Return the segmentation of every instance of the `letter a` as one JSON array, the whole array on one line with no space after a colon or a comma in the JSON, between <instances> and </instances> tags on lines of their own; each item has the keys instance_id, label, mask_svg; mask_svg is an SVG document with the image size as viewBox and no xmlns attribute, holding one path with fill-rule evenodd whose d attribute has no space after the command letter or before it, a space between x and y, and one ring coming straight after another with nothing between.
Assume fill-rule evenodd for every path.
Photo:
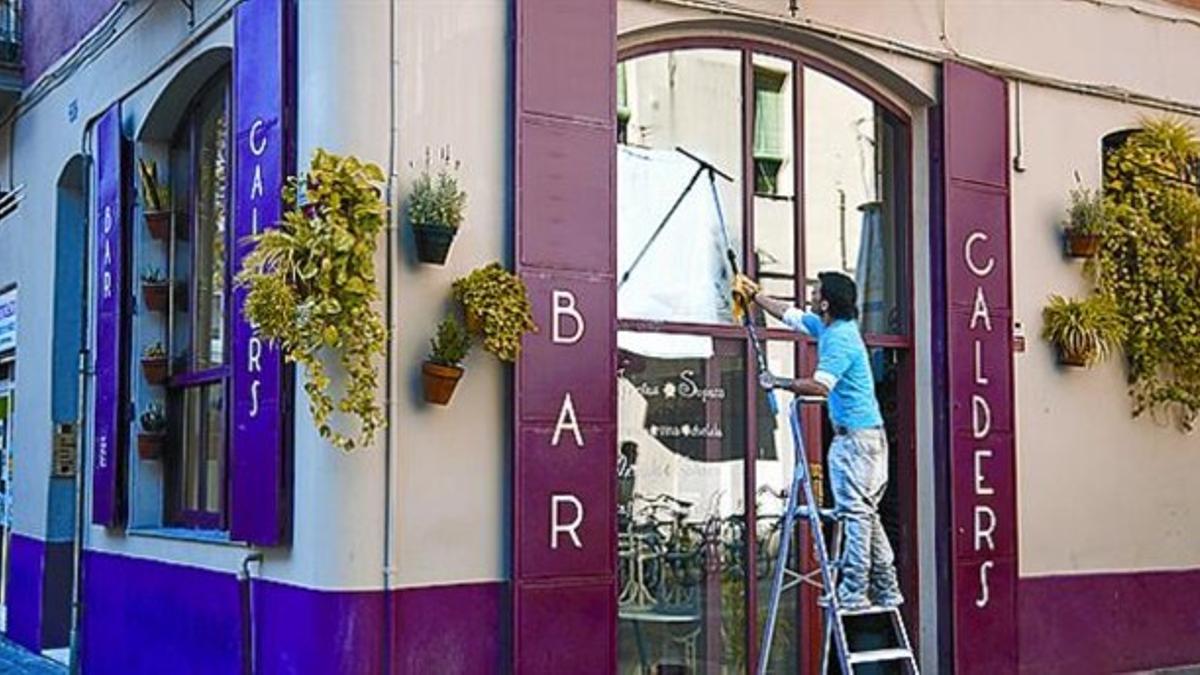
<instances>
[{"instance_id":1,"label":"letter a","mask_svg":"<svg viewBox=\"0 0 1200 675\"><path fill-rule=\"evenodd\" d=\"M570 430L574 437L577 447L584 447L584 440L569 391L565 396L555 428L551 443L552 447L557 447L560 442L563 430Z\"/></svg>"}]
</instances>

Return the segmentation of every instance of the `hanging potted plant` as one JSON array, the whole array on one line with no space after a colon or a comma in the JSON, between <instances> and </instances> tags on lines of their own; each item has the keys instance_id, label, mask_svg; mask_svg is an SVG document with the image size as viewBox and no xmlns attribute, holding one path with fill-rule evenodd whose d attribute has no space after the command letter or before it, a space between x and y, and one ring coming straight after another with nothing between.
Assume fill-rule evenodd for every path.
<instances>
[{"instance_id":1,"label":"hanging potted plant","mask_svg":"<svg viewBox=\"0 0 1200 675\"><path fill-rule=\"evenodd\" d=\"M141 275L141 292L144 305L149 311L166 312L169 301L170 289L166 278L160 268L151 266L144 269Z\"/></svg>"},{"instance_id":2,"label":"hanging potted plant","mask_svg":"<svg viewBox=\"0 0 1200 675\"><path fill-rule=\"evenodd\" d=\"M1104 232L1113 218L1112 208L1105 200L1101 193L1079 185L1076 189L1070 191L1071 204L1068 213L1069 218L1064 228L1066 251L1069 256L1079 258L1093 258L1099 250Z\"/></svg>"},{"instance_id":3,"label":"hanging potted plant","mask_svg":"<svg viewBox=\"0 0 1200 675\"><path fill-rule=\"evenodd\" d=\"M1086 367L1104 360L1124 338L1125 324L1112 300L1102 295L1094 295L1082 300L1065 298L1054 294L1043 311L1043 324L1042 336L1056 347L1060 364L1075 367Z\"/></svg>"},{"instance_id":4,"label":"hanging potted plant","mask_svg":"<svg viewBox=\"0 0 1200 675\"><path fill-rule=\"evenodd\" d=\"M143 213L150 233L154 240L165 241L169 239L171 215L170 206L170 193L168 187L160 184L157 173L157 166L155 162L138 159L139 173L142 190Z\"/></svg>"},{"instance_id":5,"label":"hanging potted plant","mask_svg":"<svg viewBox=\"0 0 1200 675\"><path fill-rule=\"evenodd\" d=\"M166 436L167 421L161 405L157 402L149 404L140 416L141 431L138 435L138 456L144 460L155 460L161 458Z\"/></svg>"},{"instance_id":6,"label":"hanging potted plant","mask_svg":"<svg viewBox=\"0 0 1200 675\"><path fill-rule=\"evenodd\" d=\"M161 342L157 341L144 349L141 360L141 365L144 377L149 384L156 385L162 385L167 381L168 371L166 351Z\"/></svg>"},{"instance_id":7,"label":"hanging potted plant","mask_svg":"<svg viewBox=\"0 0 1200 675\"><path fill-rule=\"evenodd\" d=\"M460 163L452 160L448 148L442 148L438 158L439 166L435 169L428 150L422 170L413 185L409 200L408 213L416 241L418 258L421 262L443 265L463 219L467 195L460 187L456 173Z\"/></svg>"},{"instance_id":8,"label":"hanging potted plant","mask_svg":"<svg viewBox=\"0 0 1200 675\"><path fill-rule=\"evenodd\" d=\"M507 362L515 362L520 354L522 336L537 329L532 317L531 305L525 284L520 278L503 268L499 263L494 262L477 269L453 283L453 293L456 300L461 303L466 317L468 332L481 336L483 348L501 360Z\"/></svg>"},{"instance_id":9,"label":"hanging potted plant","mask_svg":"<svg viewBox=\"0 0 1200 675\"><path fill-rule=\"evenodd\" d=\"M375 361L384 354L387 332L377 307L380 299L376 280L375 257L377 241L387 221L387 208L382 198L385 177L380 166L351 157L316 150L306 175L290 178L284 190L285 211L281 222L248 239L254 248L245 258L235 283L247 290L244 313L259 335L278 347L287 360L304 367L303 384L315 426L322 437L344 452L371 445L386 419L376 396L380 369ZM335 425L334 414L358 420L358 434L341 432ZM341 378L336 383L325 365L336 362Z\"/></svg>"},{"instance_id":10,"label":"hanging potted plant","mask_svg":"<svg viewBox=\"0 0 1200 675\"><path fill-rule=\"evenodd\" d=\"M426 402L438 405L446 405L451 398L456 387L464 372L461 363L470 350L470 337L460 322L453 317L447 317L439 324L436 337L431 340L431 352L422 367L422 378Z\"/></svg>"}]
</instances>

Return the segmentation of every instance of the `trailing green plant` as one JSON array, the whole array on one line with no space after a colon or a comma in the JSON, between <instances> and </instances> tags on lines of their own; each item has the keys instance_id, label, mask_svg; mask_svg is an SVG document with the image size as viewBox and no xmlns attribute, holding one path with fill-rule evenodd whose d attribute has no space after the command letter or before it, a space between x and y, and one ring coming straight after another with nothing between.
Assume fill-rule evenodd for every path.
<instances>
[{"instance_id":1,"label":"trailing green plant","mask_svg":"<svg viewBox=\"0 0 1200 675\"><path fill-rule=\"evenodd\" d=\"M468 317L468 326L478 323L484 349L503 361L514 362L520 357L521 339L525 333L537 331L532 315L532 309L525 284L519 277L503 268L497 261L476 269L453 283L454 298L461 303Z\"/></svg>"},{"instance_id":2,"label":"trailing green plant","mask_svg":"<svg viewBox=\"0 0 1200 675\"><path fill-rule=\"evenodd\" d=\"M1077 187L1069 192L1071 202L1068 212L1068 218L1064 228L1071 232L1082 235L1103 235L1114 220L1114 207L1104 197L1103 193L1099 190L1094 190L1082 185L1076 175Z\"/></svg>"},{"instance_id":3,"label":"trailing green plant","mask_svg":"<svg viewBox=\"0 0 1200 675\"><path fill-rule=\"evenodd\" d=\"M470 336L462 324L454 317L446 317L438 326L436 337L431 340L431 351L428 359L433 363L449 367L458 367L470 351Z\"/></svg>"},{"instance_id":4,"label":"trailing green plant","mask_svg":"<svg viewBox=\"0 0 1200 675\"><path fill-rule=\"evenodd\" d=\"M162 407L158 402L148 404L140 416L140 423L143 431L149 434L159 434L164 433L167 427L167 420Z\"/></svg>"},{"instance_id":5,"label":"trailing green plant","mask_svg":"<svg viewBox=\"0 0 1200 675\"><path fill-rule=\"evenodd\" d=\"M1069 361L1090 365L1102 361L1119 345L1125 334L1125 323L1112 300L1106 296L1096 294L1083 299L1070 299L1057 295L1052 295L1047 306L1043 310L1043 338L1055 344Z\"/></svg>"},{"instance_id":6,"label":"trailing green plant","mask_svg":"<svg viewBox=\"0 0 1200 675\"><path fill-rule=\"evenodd\" d=\"M1200 168L1200 142L1194 129L1177 119L1144 120L1141 130L1130 135L1126 142L1108 157L1105 168L1106 194L1118 222L1107 235L1089 269L1100 291L1113 299L1128 328L1123 346L1129 369L1128 374L1135 416L1147 411L1175 413L1179 424L1190 431L1200 414L1200 198L1197 173Z\"/></svg>"},{"instance_id":7,"label":"trailing green plant","mask_svg":"<svg viewBox=\"0 0 1200 675\"><path fill-rule=\"evenodd\" d=\"M286 209L279 225L250 238L255 247L245 259L236 283L248 289L244 311L260 335L279 347L285 358L305 368L304 388L309 398L309 408L321 436L344 452L368 445L386 421L376 398L378 379L374 359L383 355L386 342L386 327L374 305L379 299L374 261L377 237L386 223L386 206L382 198L383 172L377 165L319 150L314 153L307 175L289 178L283 192ZM346 376L344 388L335 404L331 381L321 355L332 351ZM358 436L344 434L333 427L333 412L358 419ZM298 205L297 192L303 188L307 202Z\"/></svg>"},{"instance_id":8,"label":"trailing green plant","mask_svg":"<svg viewBox=\"0 0 1200 675\"><path fill-rule=\"evenodd\" d=\"M416 227L436 227L457 230L463 220L467 196L460 186L457 175L461 162L452 159L449 148L439 149L436 167L428 148L420 173L413 184L410 196L408 213L411 224Z\"/></svg>"},{"instance_id":9,"label":"trailing green plant","mask_svg":"<svg viewBox=\"0 0 1200 675\"><path fill-rule=\"evenodd\" d=\"M144 348L142 356L145 359L150 359L154 360L166 358L166 351L161 341L157 341Z\"/></svg>"}]
</instances>

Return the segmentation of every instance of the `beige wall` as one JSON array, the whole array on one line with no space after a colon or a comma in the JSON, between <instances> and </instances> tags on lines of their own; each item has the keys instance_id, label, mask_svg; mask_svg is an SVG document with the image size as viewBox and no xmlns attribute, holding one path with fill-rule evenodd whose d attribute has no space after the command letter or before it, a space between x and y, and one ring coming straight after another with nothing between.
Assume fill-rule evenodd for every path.
<instances>
[{"instance_id":1,"label":"beige wall","mask_svg":"<svg viewBox=\"0 0 1200 675\"><path fill-rule=\"evenodd\" d=\"M1013 174L1014 310L1028 337L1028 351L1016 356L1016 383L1020 570L1022 575L1200 567L1200 540L1192 526L1200 512L1200 491L1189 489L1200 469L1200 439L1147 420L1131 420L1121 364L1115 361L1089 371L1065 373L1055 366L1051 349L1039 339L1041 309L1048 293L1078 293L1086 289L1078 264L1063 259L1056 232L1076 170L1093 186L1100 173L1100 139L1105 133L1134 124L1151 109L1064 88L1076 84L1120 87L1137 94L1200 107L1200 79L1180 77L1181 64L1200 62L1200 14L1163 3L1132 2L1143 14L1118 5L1067 0L1028 2L803 1L797 19L788 18L783 0L740 0L710 12L715 3L689 0L620 0L618 19L622 46L674 35L705 34L755 35L826 55L912 104L917 142L924 142L920 98L936 96L936 62L952 57L998 65L1023 80L1021 114L1011 118L1022 129L1025 172ZM928 296L921 288L927 270L917 269L918 352L927 354ZM919 208L913 223L919 248L927 240L928 222ZM928 492L931 455L921 453L920 485ZM921 401L918 438L926 438L931 417ZM918 156L914 174L920 179L929 166ZM927 378L918 376L919 396L927 397ZM1154 14L1191 18L1192 22L1155 18ZM947 40L940 39L944 16Z\"/></svg>"},{"instance_id":2,"label":"beige wall","mask_svg":"<svg viewBox=\"0 0 1200 675\"><path fill-rule=\"evenodd\" d=\"M1087 291L1080 263L1063 258L1057 232L1075 170L1087 184L1096 185L1100 175L1100 138L1113 130L1131 125L1142 111L1116 103L1088 100L1061 91L1023 87L1021 123L1024 131L1026 172L1013 174L1014 296L1016 319L1022 322L1029 339L1026 353L1016 355L1019 524L1022 575L1112 570L1200 567L1200 541L1195 525L1200 517L1200 491L1196 490L1196 476L1200 475L1200 435L1183 435L1171 425L1159 425L1149 418L1131 420L1122 364L1116 359L1088 371L1058 369L1052 349L1039 338L1042 308L1049 293L1078 294Z\"/></svg>"},{"instance_id":3,"label":"beige wall","mask_svg":"<svg viewBox=\"0 0 1200 675\"><path fill-rule=\"evenodd\" d=\"M502 0L402 0L399 9L397 42L400 66L398 97L400 190L404 196L416 174L408 162L421 163L426 148L447 145L462 164L460 174L469 197L465 221L444 267L416 264L410 228L404 225L396 281L397 343L394 364L397 387L391 432L396 442L394 483L396 495L395 582L401 586L502 579L507 576L509 450L511 385L498 361L477 347L464 365L467 371L448 408L425 405L418 373L438 323L450 305L450 282L478 266L496 260L507 262L512 230L506 196L510 186L507 140L511 136L507 120L508 77L507 3Z\"/></svg>"}]
</instances>

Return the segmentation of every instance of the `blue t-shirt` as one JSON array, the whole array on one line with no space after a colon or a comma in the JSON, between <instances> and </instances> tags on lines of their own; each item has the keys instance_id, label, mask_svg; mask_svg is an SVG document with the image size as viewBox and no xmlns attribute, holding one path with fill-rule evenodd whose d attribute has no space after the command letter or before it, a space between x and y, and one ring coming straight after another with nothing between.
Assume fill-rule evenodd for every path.
<instances>
[{"instance_id":1,"label":"blue t-shirt","mask_svg":"<svg viewBox=\"0 0 1200 675\"><path fill-rule=\"evenodd\" d=\"M817 339L818 364L812 378L829 389L828 404L830 417L835 425L853 430L882 426L883 421L875 395L874 380L867 351L856 322L847 320L837 320L826 326L817 315L791 307L783 317L783 321L795 330L807 333Z\"/></svg>"}]
</instances>

